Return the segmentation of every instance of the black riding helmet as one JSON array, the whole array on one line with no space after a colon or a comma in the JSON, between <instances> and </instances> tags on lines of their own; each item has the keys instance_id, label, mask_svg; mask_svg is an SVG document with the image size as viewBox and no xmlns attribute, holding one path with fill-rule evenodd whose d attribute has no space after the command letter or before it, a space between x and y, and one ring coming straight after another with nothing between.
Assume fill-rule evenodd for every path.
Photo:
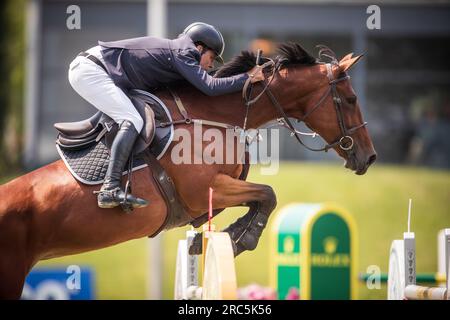
<instances>
[{"instance_id":1,"label":"black riding helmet","mask_svg":"<svg viewBox=\"0 0 450 320\"><path fill-rule=\"evenodd\" d=\"M211 25L201 22L194 22L185 28L183 32L184 35L188 35L192 40L195 43L201 42L203 44L207 47L215 52L216 56L215 60L221 63L224 63L222 56L224 49L225 45L224 40L222 35L216 28Z\"/></svg>"}]
</instances>

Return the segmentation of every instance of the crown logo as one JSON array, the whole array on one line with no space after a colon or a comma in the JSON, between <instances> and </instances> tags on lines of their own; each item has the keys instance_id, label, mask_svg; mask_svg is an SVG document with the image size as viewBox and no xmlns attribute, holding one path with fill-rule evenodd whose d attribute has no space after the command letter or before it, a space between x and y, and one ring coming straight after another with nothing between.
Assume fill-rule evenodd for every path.
<instances>
[{"instance_id":1,"label":"crown logo","mask_svg":"<svg viewBox=\"0 0 450 320\"><path fill-rule=\"evenodd\" d=\"M338 242L337 238L333 237L329 236L331 237L326 237L323 241L323 243L324 249L327 254L331 254L335 253L337 248Z\"/></svg>"},{"instance_id":2,"label":"crown logo","mask_svg":"<svg viewBox=\"0 0 450 320\"><path fill-rule=\"evenodd\" d=\"M294 251L295 241L293 237L292 236L288 236L284 238L283 244L283 248L285 253L292 253Z\"/></svg>"}]
</instances>

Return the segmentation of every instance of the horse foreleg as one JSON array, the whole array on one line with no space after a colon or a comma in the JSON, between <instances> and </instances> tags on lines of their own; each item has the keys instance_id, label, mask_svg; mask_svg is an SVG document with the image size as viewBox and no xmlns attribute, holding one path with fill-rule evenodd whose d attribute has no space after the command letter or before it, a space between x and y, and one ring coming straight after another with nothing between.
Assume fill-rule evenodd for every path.
<instances>
[{"instance_id":1,"label":"horse foreleg","mask_svg":"<svg viewBox=\"0 0 450 320\"><path fill-rule=\"evenodd\" d=\"M233 241L233 247L235 257L246 250L254 250L257 246L260 237L267 224L268 218L271 212L259 211L260 202L254 202L250 204L248 212L222 231L230 233L230 237Z\"/></svg>"},{"instance_id":2,"label":"horse foreleg","mask_svg":"<svg viewBox=\"0 0 450 320\"><path fill-rule=\"evenodd\" d=\"M222 231L229 233L233 243L235 257L246 250L255 250L262 232L266 226L271 212L275 209L276 203L276 196L272 188L266 185L252 183L236 179L224 174L220 174L215 177L212 185L214 192L214 208L225 208L235 206L248 206L249 210L245 215L239 218L232 224ZM195 240L194 245L190 251L191 254L198 254L199 248L195 248Z\"/></svg>"}]
</instances>

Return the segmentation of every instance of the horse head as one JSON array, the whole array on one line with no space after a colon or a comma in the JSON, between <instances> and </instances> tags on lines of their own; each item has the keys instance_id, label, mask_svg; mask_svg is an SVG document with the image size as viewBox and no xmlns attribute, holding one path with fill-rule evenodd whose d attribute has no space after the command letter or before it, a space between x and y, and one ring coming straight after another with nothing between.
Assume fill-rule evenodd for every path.
<instances>
[{"instance_id":1,"label":"horse head","mask_svg":"<svg viewBox=\"0 0 450 320\"><path fill-rule=\"evenodd\" d=\"M362 55L354 56L351 52L339 61L328 47L321 46L318 60L309 55L299 44L290 43L280 46L281 53L276 60L280 66L273 76L277 78L273 85L287 115L305 123L311 129L316 132L326 141L327 145L320 149L307 148L314 151L326 151L333 148L346 162L344 166L359 175L364 174L368 168L376 159L376 153L361 112L359 101L347 73L349 69L361 59ZM330 62L323 62L324 57ZM299 141L303 144L297 134Z\"/></svg>"}]
</instances>

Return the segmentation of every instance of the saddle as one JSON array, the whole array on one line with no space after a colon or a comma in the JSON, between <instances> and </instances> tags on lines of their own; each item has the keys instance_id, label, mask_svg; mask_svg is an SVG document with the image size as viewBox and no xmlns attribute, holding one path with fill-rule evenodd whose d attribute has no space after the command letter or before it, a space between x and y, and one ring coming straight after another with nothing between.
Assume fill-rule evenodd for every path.
<instances>
[{"instance_id":1,"label":"saddle","mask_svg":"<svg viewBox=\"0 0 450 320\"><path fill-rule=\"evenodd\" d=\"M144 121L144 126L134 145L133 154L138 155L145 150L151 145L152 154L156 154L158 158L162 156L161 153L167 143L166 137L174 130L170 127L161 127L156 125L160 122L171 122L170 115L159 100L154 96L146 92L139 90L132 90L128 96ZM99 111L88 119L76 122L59 123L55 123L54 126L59 132L56 142L58 146L67 150L79 150L87 148L97 143L103 139L106 146L109 150L116 135L119 127L115 121L105 114Z\"/></svg>"}]
</instances>

